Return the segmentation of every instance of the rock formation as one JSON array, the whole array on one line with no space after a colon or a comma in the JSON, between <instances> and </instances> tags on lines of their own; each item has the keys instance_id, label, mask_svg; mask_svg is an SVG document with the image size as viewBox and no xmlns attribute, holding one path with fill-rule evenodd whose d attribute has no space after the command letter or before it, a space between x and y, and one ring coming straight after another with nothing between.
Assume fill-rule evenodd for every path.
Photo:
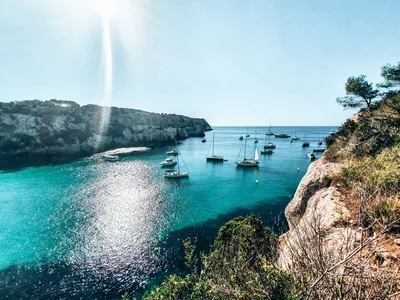
<instances>
[{"instance_id":1,"label":"rock formation","mask_svg":"<svg viewBox=\"0 0 400 300\"><path fill-rule=\"evenodd\" d=\"M134 109L111 107L103 107L96 105L87 105L81 106L75 102L57 100L53 99L49 101L40 101L36 100L5 103L0 103L0 169L5 162L11 162L17 160L26 160L31 161L35 157L65 157L69 156L82 157L90 155L94 153L121 147L146 146L156 146L193 136L202 136L205 131L211 130L210 125L203 119L196 119L180 115L151 113Z\"/></svg>"}]
</instances>

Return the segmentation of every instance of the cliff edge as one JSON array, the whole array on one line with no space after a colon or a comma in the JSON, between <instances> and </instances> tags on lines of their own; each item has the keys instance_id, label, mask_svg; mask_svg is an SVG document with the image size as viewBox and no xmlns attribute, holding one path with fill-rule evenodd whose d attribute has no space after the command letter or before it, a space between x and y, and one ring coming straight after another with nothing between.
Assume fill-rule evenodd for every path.
<instances>
[{"instance_id":1,"label":"cliff edge","mask_svg":"<svg viewBox=\"0 0 400 300\"><path fill-rule=\"evenodd\" d=\"M191 136L202 136L205 131L212 130L209 124L203 119L190 118L183 115L151 113L134 109L111 107L103 107L96 105L86 105L82 106L72 101L53 100L43 101L34 100L5 103L0 103L0 160L3 164L7 162L29 160L33 157L45 156L62 157L70 156L77 157L82 157L107 150L123 147L146 146L157 146L170 142L187 138Z\"/></svg>"}]
</instances>

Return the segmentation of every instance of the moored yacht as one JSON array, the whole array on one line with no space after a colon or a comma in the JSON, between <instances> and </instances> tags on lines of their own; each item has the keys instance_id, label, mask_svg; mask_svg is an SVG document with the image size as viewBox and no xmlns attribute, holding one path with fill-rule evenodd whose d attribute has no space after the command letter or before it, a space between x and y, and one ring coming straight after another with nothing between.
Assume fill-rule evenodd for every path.
<instances>
[{"instance_id":1,"label":"moored yacht","mask_svg":"<svg viewBox=\"0 0 400 300\"><path fill-rule=\"evenodd\" d=\"M162 162L159 164L163 167L168 167L173 166L177 164L177 161L174 160L174 157L170 157L166 159Z\"/></svg>"},{"instance_id":2,"label":"moored yacht","mask_svg":"<svg viewBox=\"0 0 400 300\"><path fill-rule=\"evenodd\" d=\"M206 159L207 161L216 162L223 162L224 160L225 159L221 156L215 155L214 152L214 143L215 133L213 133L213 137L212 150L212 154L211 156L207 156Z\"/></svg>"},{"instance_id":3,"label":"moored yacht","mask_svg":"<svg viewBox=\"0 0 400 300\"><path fill-rule=\"evenodd\" d=\"M247 139L245 140L244 153L243 160L239 160L237 159L236 163L238 167L258 167L259 156L257 148L254 148L254 158L252 159L247 159L246 156L246 143ZM239 153L238 157L240 155L240 151Z\"/></svg>"},{"instance_id":4,"label":"moored yacht","mask_svg":"<svg viewBox=\"0 0 400 300\"><path fill-rule=\"evenodd\" d=\"M174 149L170 151L165 152L167 153L165 154L171 155L175 155L175 156L179 154L177 149Z\"/></svg>"},{"instance_id":5,"label":"moored yacht","mask_svg":"<svg viewBox=\"0 0 400 300\"><path fill-rule=\"evenodd\" d=\"M101 156L102 161L103 160L106 161L114 162L119 160L119 157L116 155L109 155L105 154Z\"/></svg>"}]
</instances>

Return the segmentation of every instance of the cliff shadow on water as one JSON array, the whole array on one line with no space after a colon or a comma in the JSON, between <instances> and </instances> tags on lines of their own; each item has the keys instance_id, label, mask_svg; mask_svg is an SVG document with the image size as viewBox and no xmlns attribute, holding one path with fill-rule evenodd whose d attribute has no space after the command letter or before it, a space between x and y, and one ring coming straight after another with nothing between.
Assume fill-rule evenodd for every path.
<instances>
[{"instance_id":1,"label":"cliff shadow on water","mask_svg":"<svg viewBox=\"0 0 400 300\"><path fill-rule=\"evenodd\" d=\"M273 204L262 202L250 208L239 208L227 214L222 214L201 224L172 231L153 248L149 247L146 251L150 251L161 259L150 262L152 266L143 266L137 267L140 262L136 261L127 262L118 268L108 266L101 263L94 265L83 262L77 263L70 263L64 262L52 263L44 262L40 264L18 266L14 265L0 271L0 287L3 299L29 299L66 298L71 299L94 298L102 298L119 299L125 292L140 298L144 292L153 286L159 284L170 274L185 274L183 241L189 237L195 242L198 252L202 251L209 252L220 227L230 220L238 216L243 216L254 214L262 218L266 226L272 227L277 234L287 231L288 226L284 217L284 209L289 201L289 197L281 197L269 200L274 200Z\"/></svg>"}]
</instances>

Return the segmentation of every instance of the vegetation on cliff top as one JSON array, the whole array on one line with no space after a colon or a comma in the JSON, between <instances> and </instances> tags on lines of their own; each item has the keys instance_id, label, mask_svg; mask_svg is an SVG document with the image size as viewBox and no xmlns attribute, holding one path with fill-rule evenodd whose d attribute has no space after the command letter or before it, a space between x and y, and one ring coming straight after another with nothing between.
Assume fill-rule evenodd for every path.
<instances>
[{"instance_id":1,"label":"vegetation on cliff top","mask_svg":"<svg viewBox=\"0 0 400 300\"><path fill-rule=\"evenodd\" d=\"M387 65L382 68L383 82L374 87L365 80L365 76L350 77L345 87L347 96L337 101L345 107L361 107L360 112L353 118L345 122L337 132L326 139L328 150L325 155L327 160L338 162L344 166L335 180L352 193L356 191L362 193L356 223L341 222L343 226L361 227L361 241L352 247L344 241L341 249L327 251L323 243L327 228L321 228L319 222L298 236L296 249L292 249L301 264L294 264L295 269L287 273L277 266L278 238L269 228L264 228L261 220L251 216L246 218L238 217L221 227L212 252L208 254L196 255L195 246L188 241L184 242L186 263L190 273L184 278L174 275L165 280L162 284L145 295L144 299L293 299L299 297L310 299L366 299L387 298L398 294L398 276L385 270L372 269L366 262L370 257L364 258L363 253L371 254L373 250L366 248L374 242L380 242L381 235L399 232L400 210L399 192L400 172L400 63L396 66Z\"/></svg>"}]
</instances>

